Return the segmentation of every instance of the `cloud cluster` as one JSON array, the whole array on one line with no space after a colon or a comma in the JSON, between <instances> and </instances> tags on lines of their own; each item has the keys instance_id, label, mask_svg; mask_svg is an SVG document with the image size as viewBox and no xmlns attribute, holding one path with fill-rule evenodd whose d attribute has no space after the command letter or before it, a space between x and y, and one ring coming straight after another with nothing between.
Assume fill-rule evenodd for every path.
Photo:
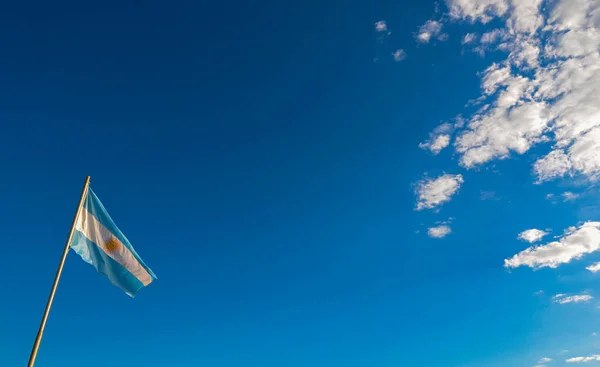
<instances>
[{"instance_id":1,"label":"cloud cluster","mask_svg":"<svg viewBox=\"0 0 600 367\"><path fill-rule=\"evenodd\" d=\"M380 42L384 42L385 39L391 35L391 31L389 29L387 22L384 20L380 20L376 22L375 21L374 26L375 31L377 34L377 40ZM397 49L393 52L391 52L391 57L392 55L394 61L397 62L403 61L407 56L407 52L403 49ZM379 58L375 58L374 61L376 62Z\"/></svg>"},{"instance_id":2,"label":"cloud cluster","mask_svg":"<svg viewBox=\"0 0 600 367\"><path fill-rule=\"evenodd\" d=\"M536 242L540 240L546 235L548 234L547 232L537 229L529 229L519 233L519 234L517 238L521 240L526 241L530 243Z\"/></svg>"},{"instance_id":3,"label":"cloud cluster","mask_svg":"<svg viewBox=\"0 0 600 367\"><path fill-rule=\"evenodd\" d=\"M544 146L541 155L533 162L531 171L538 184L561 178L579 176L592 182L600 179L600 0L444 0L449 12L436 20L430 20L423 24L415 34L416 41L424 43L448 38L443 31L449 22L460 23L472 28L462 38L462 45L483 55L490 50L505 54L481 72L481 94L468 104L479 108L458 126L446 123L437 127L419 147L435 155L451 146L457 154L459 165L467 169L477 168L490 162L528 153L535 146ZM569 229L557 239L542 245L532 246L504 260L504 266L508 268L527 266L532 268L555 267L600 250L600 222L590 221ZM420 182L417 188L417 210L434 209L446 202L458 191L463 182L462 175L444 175L434 180L428 179ZM532 228L519 234L519 239L532 243L539 241L548 233ZM577 200L578 194L566 192L559 197L564 201ZM480 24L494 24L486 31L481 31ZM576 295L561 302L579 302Z\"/></svg>"},{"instance_id":4,"label":"cloud cluster","mask_svg":"<svg viewBox=\"0 0 600 367\"><path fill-rule=\"evenodd\" d=\"M542 10L542 0L446 0L449 19L456 22L487 23L495 19L502 22L503 26L479 36L471 32L464 36L463 43L479 50L497 50L505 52L505 59L490 66L481 74L481 95L477 100L484 102L483 106L467 120L467 124L455 140L454 147L460 158L459 164L468 169L484 164L492 160L509 158L512 154L524 154L537 144L549 142L550 151L534 163L532 171L539 183L567 176L581 175L590 180L599 180L600 174L600 77L600 2L596 0L561 0L545 2ZM427 42L441 33L443 24L433 20L424 24L417 34L417 39Z\"/></svg>"},{"instance_id":5,"label":"cloud cluster","mask_svg":"<svg viewBox=\"0 0 600 367\"><path fill-rule=\"evenodd\" d=\"M530 247L520 252L509 259L504 259L504 266L507 268L514 268L522 266L527 266L536 269L546 267L555 268L562 264L568 263L573 260L579 259L585 255L600 250L600 222L589 221L584 223L577 228L571 228L565 232L565 234L557 240L544 245Z\"/></svg>"},{"instance_id":6,"label":"cloud cluster","mask_svg":"<svg viewBox=\"0 0 600 367\"><path fill-rule=\"evenodd\" d=\"M434 179L427 178L418 182L415 192L418 197L416 210L431 209L435 208L449 201L458 191L464 181L462 175L444 174Z\"/></svg>"},{"instance_id":7,"label":"cloud cluster","mask_svg":"<svg viewBox=\"0 0 600 367\"><path fill-rule=\"evenodd\" d=\"M576 303L587 302L593 298L591 295L587 294L583 293L585 294L574 295L572 296L568 296L564 294L558 294L553 297L553 301L554 303L563 304Z\"/></svg>"}]
</instances>

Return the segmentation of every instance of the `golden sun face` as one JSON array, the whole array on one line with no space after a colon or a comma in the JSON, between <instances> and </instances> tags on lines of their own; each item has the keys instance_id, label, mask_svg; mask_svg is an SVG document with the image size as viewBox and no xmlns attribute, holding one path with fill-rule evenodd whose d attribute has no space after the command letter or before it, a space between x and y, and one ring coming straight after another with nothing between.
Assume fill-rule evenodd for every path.
<instances>
[{"instance_id":1,"label":"golden sun face","mask_svg":"<svg viewBox=\"0 0 600 367\"><path fill-rule=\"evenodd\" d=\"M118 251L119 250L120 244L117 239L113 237L113 238L108 241L105 245L106 248L109 253L113 253Z\"/></svg>"}]
</instances>

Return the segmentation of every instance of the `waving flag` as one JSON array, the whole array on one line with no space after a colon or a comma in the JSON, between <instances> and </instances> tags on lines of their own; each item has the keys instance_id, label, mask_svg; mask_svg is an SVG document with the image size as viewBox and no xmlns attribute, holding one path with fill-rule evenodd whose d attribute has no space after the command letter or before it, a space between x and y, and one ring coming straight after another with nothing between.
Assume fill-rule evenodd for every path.
<instances>
[{"instance_id":1,"label":"waving flag","mask_svg":"<svg viewBox=\"0 0 600 367\"><path fill-rule=\"evenodd\" d=\"M72 240L70 246L82 259L96 268L98 272L105 274L114 285L120 288L132 297L142 288L148 285L157 278L150 268L144 263L129 241L115 224L98 198L93 191L89 188L79 211Z\"/></svg>"}]
</instances>

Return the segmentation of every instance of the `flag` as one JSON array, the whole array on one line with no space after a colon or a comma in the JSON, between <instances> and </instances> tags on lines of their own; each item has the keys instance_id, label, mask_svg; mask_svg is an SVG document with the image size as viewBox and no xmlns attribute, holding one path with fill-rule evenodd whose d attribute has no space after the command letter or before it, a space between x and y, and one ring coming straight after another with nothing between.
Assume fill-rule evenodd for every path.
<instances>
[{"instance_id":1,"label":"flag","mask_svg":"<svg viewBox=\"0 0 600 367\"><path fill-rule=\"evenodd\" d=\"M112 284L120 288L132 297L142 288L148 285L157 278L150 268L144 263L129 241L115 224L98 198L92 190L88 189L82 205L78 214L73 236L70 246L82 259L96 268L98 272L106 275Z\"/></svg>"}]
</instances>

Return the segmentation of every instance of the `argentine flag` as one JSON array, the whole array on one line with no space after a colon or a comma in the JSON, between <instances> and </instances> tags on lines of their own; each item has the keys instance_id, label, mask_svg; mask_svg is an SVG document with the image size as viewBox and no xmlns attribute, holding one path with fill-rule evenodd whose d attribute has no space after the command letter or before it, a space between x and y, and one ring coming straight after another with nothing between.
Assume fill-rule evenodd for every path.
<instances>
[{"instance_id":1,"label":"argentine flag","mask_svg":"<svg viewBox=\"0 0 600 367\"><path fill-rule=\"evenodd\" d=\"M92 190L88 189L82 206L78 214L74 234L70 246L82 259L96 268L98 272L105 274L114 285L120 288L132 297L142 288L148 285L157 278L150 268L145 264L136 252L129 241L115 224L98 198Z\"/></svg>"}]
</instances>

